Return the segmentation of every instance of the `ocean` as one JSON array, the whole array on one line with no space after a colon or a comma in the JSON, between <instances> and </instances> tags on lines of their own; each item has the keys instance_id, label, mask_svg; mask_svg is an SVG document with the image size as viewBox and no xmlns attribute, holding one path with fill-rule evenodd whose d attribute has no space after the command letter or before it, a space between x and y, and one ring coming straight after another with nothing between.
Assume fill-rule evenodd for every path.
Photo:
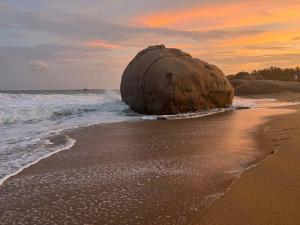
<instances>
[{"instance_id":1,"label":"ocean","mask_svg":"<svg viewBox=\"0 0 300 225\"><path fill-rule=\"evenodd\" d=\"M125 104L121 100L120 94L119 90L69 90L67 91L5 91L0 92L0 185L8 178L42 159L60 151L70 148L76 141L67 136L64 131L90 125L105 123L113 123L125 121L151 120L160 118L167 119L181 119L205 116L233 109L237 107L261 107L265 104L277 105L273 99L251 99L235 98L233 106L231 109L220 109L203 112L182 114L174 116L167 115L159 117L139 114L134 112Z\"/></svg>"}]
</instances>

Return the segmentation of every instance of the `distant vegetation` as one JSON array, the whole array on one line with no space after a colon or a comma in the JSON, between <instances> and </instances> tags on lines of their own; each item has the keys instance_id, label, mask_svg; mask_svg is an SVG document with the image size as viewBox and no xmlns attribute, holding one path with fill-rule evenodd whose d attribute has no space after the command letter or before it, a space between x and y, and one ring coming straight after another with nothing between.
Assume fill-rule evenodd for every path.
<instances>
[{"instance_id":1,"label":"distant vegetation","mask_svg":"<svg viewBox=\"0 0 300 225\"><path fill-rule=\"evenodd\" d=\"M243 79L252 80L250 79L257 80L262 80L260 79L269 80L288 81L300 81L300 67L292 68L285 68L285 69L274 67L270 67L270 68L259 70L254 70L254 71L250 73L246 72L240 72L235 75L231 75L227 77L230 79Z\"/></svg>"}]
</instances>

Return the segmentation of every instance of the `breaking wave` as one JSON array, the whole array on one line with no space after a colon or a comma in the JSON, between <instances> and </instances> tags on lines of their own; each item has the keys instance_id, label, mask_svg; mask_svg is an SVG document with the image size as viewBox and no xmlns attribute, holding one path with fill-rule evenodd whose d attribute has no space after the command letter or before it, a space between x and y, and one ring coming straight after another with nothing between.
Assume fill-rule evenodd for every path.
<instances>
[{"instance_id":1,"label":"breaking wave","mask_svg":"<svg viewBox=\"0 0 300 225\"><path fill-rule=\"evenodd\" d=\"M71 147L75 140L71 140L61 133L63 131L93 124L110 123L125 121L162 119L168 120L196 118L224 112L232 109L217 109L199 112L174 115L152 116L139 114L130 110L128 106L121 101L119 90L98 90L96 91L20 91L0 93L0 184L7 178L37 161L58 151ZM260 104L262 100L253 100L236 98L234 104L233 108L246 107L254 107ZM268 99L267 104L276 102Z\"/></svg>"},{"instance_id":2,"label":"breaking wave","mask_svg":"<svg viewBox=\"0 0 300 225\"><path fill-rule=\"evenodd\" d=\"M102 91L101 93L75 94L14 94L4 93L0 94L1 103L0 108L0 124L8 125L21 122L24 123L28 122L31 123L49 119L52 120L62 119L63 117L82 116L87 113L96 112L125 114L129 111L128 107L121 101L117 91Z\"/></svg>"}]
</instances>

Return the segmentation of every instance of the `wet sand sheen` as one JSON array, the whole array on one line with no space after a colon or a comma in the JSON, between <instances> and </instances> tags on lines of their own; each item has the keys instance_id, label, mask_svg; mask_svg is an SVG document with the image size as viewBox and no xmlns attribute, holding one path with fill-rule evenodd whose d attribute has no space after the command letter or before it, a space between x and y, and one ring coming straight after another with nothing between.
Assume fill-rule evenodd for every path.
<instances>
[{"instance_id":1,"label":"wet sand sheen","mask_svg":"<svg viewBox=\"0 0 300 225\"><path fill-rule=\"evenodd\" d=\"M270 152L264 152L259 149L255 140L256 131L266 120L266 116L285 113L289 110L269 109L251 109L229 112L198 119L167 121L154 121L136 122L94 126L82 129L69 134L73 138L77 140L75 146L68 150L49 157L26 169L16 176L6 181L0 188L0 223L7 224L21 222L25 224L43 224L52 222L52 224L180 224L187 224L199 215L200 211L211 202L221 195L240 174L242 170L264 158Z\"/></svg>"},{"instance_id":2,"label":"wet sand sheen","mask_svg":"<svg viewBox=\"0 0 300 225\"><path fill-rule=\"evenodd\" d=\"M300 166L299 162L300 156L300 105L292 107L296 112L288 115L275 116L271 121L266 124L266 128L261 131L262 138L259 139L260 147L263 148L273 150L274 154L264 160L256 167L244 173L241 178L237 180L229 192L210 207L204 210L191 224L204 225L238 225L242 224L247 225L259 225L263 224L282 225L293 225L300 224L300 197L299 193L300 187ZM297 97L298 102L300 99L300 95L293 94L292 96L287 96L291 99Z\"/></svg>"}]
</instances>

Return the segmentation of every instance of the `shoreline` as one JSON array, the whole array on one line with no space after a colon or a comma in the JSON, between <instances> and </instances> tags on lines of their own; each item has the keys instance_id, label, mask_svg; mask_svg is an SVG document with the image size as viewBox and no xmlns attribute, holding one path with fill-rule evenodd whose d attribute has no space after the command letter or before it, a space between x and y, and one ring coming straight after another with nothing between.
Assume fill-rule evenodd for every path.
<instances>
[{"instance_id":1,"label":"shoreline","mask_svg":"<svg viewBox=\"0 0 300 225\"><path fill-rule=\"evenodd\" d=\"M204 114L194 113L181 114L171 115L167 115L157 116L157 119L148 119L123 121L107 123L96 123L84 125L77 127L67 129L59 132L55 131L52 131L57 133L57 137L59 135L63 135L67 137L68 138L70 143L66 143L67 146L63 146L63 147L47 154L41 157L25 166L22 167L16 171L0 179L0 187L7 180L11 178L12 178L20 173L25 169L34 165L38 163L42 160L52 156L52 155L57 154L62 151L68 150L72 148L76 142L76 139L72 139L68 134L76 133L80 132L85 129L88 129L93 127L97 127L108 126L116 124L139 122L163 120L188 120L195 119L212 116L234 110L244 110L251 109L251 107L242 106L241 108L238 107L236 108L220 109L220 111L203 113ZM50 138L52 138L56 136L56 135L52 137Z\"/></svg>"},{"instance_id":2,"label":"shoreline","mask_svg":"<svg viewBox=\"0 0 300 225\"><path fill-rule=\"evenodd\" d=\"M237 179L224 195L207 208L203 210L202 214L190 224L205 225L238 225L242 224L249 225L259 225L263 224L282 225L280 224L291 225L298 224L300 220L299 210L300 212L300 200L298 191L300 187L299 178L300 180L300 168L297 160L300 160L300 152L297 151L300 145L299 137L300 135L300 106L290 106L287 107L296 111L294 113L272 117L265 125L265 128L260 130L257 140L261 149L269 149L271 153L250 170L246 170L239 179Z\"/></svg>"},{"instance_id":3,"label":"shoreline","mask_svg":"<svg viewBox=\"0 0 300 225\"><path fill-rule=\"evenodd\" d=\"M61 166L57 163L55 163L55 158L57 159L62 156L65 155L69 156L74 154L79 154L78 156L79 158L75 157L78 161L80 157L82 159L86 158L90 158L82 152L78 146L78 145L82 144L79 139L79 142L74 146L69 149L69 150L73 150L73 154L71 153L72 151L65 151L54 154L50 157L42 160L38 163L29 168L26 169L11 179L9 179L9 181L20 180L23 178L28 179L25 177L30 177L37 175L41 175L42 177L46 175L53 174L60 171L59 167L60 167L64 170L73 169L77 169L77 167L85 166L86 163L81 164L83 163L76 164L76 159L74 163L71 162L67 163L68 165ZM130 132L135 132L135 128L133 131L132 128L134 128L137 124L137 127L144 128L146 123L149 128L145 129L153 129L155 125L154 124L161 126L162 126L162 129L166 129L164 124L166 122L158 121L143 121L138 123L133 126L133 127L129 129L124 127L124 122L121 126L121 130L119 131L123 132L124 129ZM107 127L116 127L120 126L120 124L108 125L103 124L101 125L95 125L92 127L79 129L78 131L71 132L71 138L73 138L75 134L75 138L76 140L77 138L76 137L87 136L87 134L83 134L84 131L91 130L97 131L98 130ZM214 117L225 117L222 115L214 115L209 117L203 117L199 119L190 119L195 122L200 121L214 120L210 117L216 118ZM190 129L191 124L194 124L190 121L180 121L182 122L178 122L185 126L187 126L183 124L188 124L187 128L188 128L189 131ZM223 185L227 186L231 185L232 180L228 181L225 180ZM257 130L253 130L250 134L248 133L247 135L254 135L254 137L257 133ZM177 126L178 121L170 122L171 121L167 122ZM262 154L259 156L262 158L269 154L266 152ZM200 210L201 211L200 207L196 206L197 212ZM256 129L260 129L261 125L262 127L261 121L259 127L254 128ZM261 160L257 158L256 159L255 163L259 162ZM92 159L88 159L87 163L88 162L92 162L94 163ZM113 132L113 135L120 135L117 131L117 134ZM74 147L76 148L77 146L77 152L74 152ZM4 188L0 186L0 193ZM107 163L104 159L103 161L105 165ZM220 194L219 192L215 192L214 195L216 194ZM254 161L253 161L249 164L253 165ZM51 169L49 166L49 161L51 164ZM140 123L145 124L141 126L140 127ZM114 160L109 163L115 163ZM97 163L101 162L101 160L98 160ZM93 154L98 154L94 152ZM0 207L0 212L1 212L1 208ZM1 217L1 213L0 214L0 219ZM162 156L163 158L166 156ZM119 160L121 159L117 159L117 161ZM236 113L240 114L239 112ZM243 114L244 112L240 113ZM250 111L249 114L251 114ZM91 139L88 140L91 141ZM93 139L96 137L92 138ZM167 144L166 147L168 146ZM108 156L107 154L106 157ZM69 157L65 158L66 159ZM236 179L235 177L234 180ZM226 194L227 196L227 191Z\"/></svg>"},{"instance_id":4,"label":"shoreline","mask_svg":"<svg viewBox=\"0 0 300 225\"><path fill-rule=\"evenodd\" d=\"M62 151L68 150L73 147L76 142L76 140L75 139L71 139L68 135L66 135L69 140L68 141L65 146L52 152L45 155L30 163L25 166L22 167L16 171L12 173L7 175L1 179L0 180L0 189L2 184L3 185L7 180L12 178L20 173L24 170L38 163L42 160L52 156L53 155L58 153Z\"/></svg>"},{"instance_id":5,"label":"shoreline","mask_svg":"<svg viewBox=\"0 0 300 225\"><path fill-rule=\"evenodd\" d=\"M204 117L211 116L229 111L236 110L240 110L240 108L228 108L214 109L211 111L198 112L194 113L190 113L171 115L155 115L156 119L133 119L125 121L120 121L104 123L92 123L71 128L64 130L51 131L51 133L57 133L56 135L47 137L51 139L52 138L60 135L64 135L69 139L65 146L36 159L32 162L22 167L16 171L12 173L7 175L0 179L0 187L7 180L15 176L20 173L25 169L41 161L42 160L47 158L62 151L68 150L73 147L76 142L76 140L69 137L68 134L77 133L85 129L88 129L93 127L97 127L106 126L122 123L129 123L140 122L160 120L174 120L191 119L195 119ZM151 116L150 114L145 116ZM241 108L244 109L249 109L247 108Z\"/></svg>"},{"instance_id":6,"label":"shoreline","mask_svg":"<svg viewBox=\"0 0 300 225\"><path fill-rule=\"evenodd\" d=\"M84 129L95 126L99 126L113 124L132 122L139 122L153 120L174 120L191 119L195 119L209 116L213 116L217 114L224 113L228 111L237 110L243 110L252 108L252 104L257 104L255 103L250 103L251 106L247 105L243 105L243 103L239 103L242 105L233 105L232 107L228 108L213 109L208 111L199 112L191 113L187 113L172 115L156 115L158 116L145 115L152 118L144 118L142 119L132 118L128 120L104 123L91 123L65 129L61 129L50 132L53 133L57 133L57 135L64 135L70 133L74 133L75 131ZM38 158L17 170L7 175L0 179L0 186L8 179L16 175L21 172L25 169L39 162L39 161L59 152L70 148L73 146L63 146L63 147ZM268 101L273 100L277 105L270 107L279 107L282 103L286 106L292 105L296 103L297 105L297 102L292 102L286 99L279 101L277 100L283 97L274 96L270 98L270 95L249 95L251 96L237 97L237 98L242 99L246 97L246 100L251 100L249 99L256 100L263 99ZM49 136L50 139L56 136ZM298 99L299 104L300 104L300 99ZM155 119L151 117L158 117ZM267 103L270 104L270 102Z\"/></svg>"}]
</instances>

